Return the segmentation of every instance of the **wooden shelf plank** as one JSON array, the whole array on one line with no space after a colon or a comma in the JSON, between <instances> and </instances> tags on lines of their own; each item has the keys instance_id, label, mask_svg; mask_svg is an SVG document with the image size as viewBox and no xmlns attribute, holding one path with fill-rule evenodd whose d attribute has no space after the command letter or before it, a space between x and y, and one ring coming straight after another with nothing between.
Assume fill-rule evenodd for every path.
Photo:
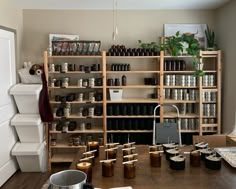
<instances>
[{"instance_id":1,"label":"wooden shelf plank","mask_svg":"<svg viewBox=\"0 0 236 189\"><path fill-rule=\"evenodd\" d=\"M129 85L125 86L107 86L107 89L111 88L112 89L116 88L114 89L119 88L124 89L128 89L131 88L129 89L138 88L144 88L142 89L149 88L159 88L159 86L155 85Z\"/></svg>"},{"instance_id":2,"label":"wooden shelf plank","mask_svg":"<svg viewBox=\"0 0 236 189\"><path fill-rule=\"evenodd\" d=\"M175 112L165 112L164 114L164 118L173 118L171 117L176 118L177 117L177 113ZM199 115L197 114L184 114L186 115L180 114L179 117L182 118L199 118Z\"/></svg>"},{"instance_id":3,"label":"wooden shelf plank","mask_svg":"<svg viewBox=\"0 0 236 189\"><path fill-rule=\"evenodd\" d=\"M185 100L176 100L168 99L164 99L164 103L199 103L199 101L195 101Z\"/></svg>"},{"instance_id":4,"label":"wooden shelf plank","mask_svg":"<svg viewBox=\"0 0 236 189\"><path fill-rule=\"evenodd\" d=\"M71 119L82 119L95 118L100 119L98 118L103 118L103 116L91 116L93 117L87 116L81 116L75 115L71 115L64 118ZM63 117L54 117L54 119L61 119L65 117Z\"/></svg>"},{"instance_id":5,"label":"wooden shelf plank","mask_svg":"<svg viewBox=\"0 0 236 189\"><path fill-rule=\"evenodd\" d=\"M181 71L163 71L164 74L168 74L166 73L173 74L193 74L196 72L192 70L183 70ZM218 71L214 70L204 70L205 73L215 73Z\"/></svg>"},{"instance_id":6,"label":"wooden shelf plank","mask_svg":"<svg viewBox=\"0 0 236 189\"><path fill-rule=\"evenodd\" d=\"M160 56L106 56L106 58L111 59L147 59L156 58L160 58Z\"/></svg>"},{"instance_id":7,"label":"wooden shelf plank","mask_svg":"<svg viewBox=\"0 0 236 189\"><path fill-rule=\"evenodd\" d=\"M137 70L135 71L108 71L105 73L110 74L115 74L113 73L117 74L122 73L120 74L126 73L127 74L131 74L144 73L144 74L147 73L160 73L160 71L156 71L148 70L145 71L141 70Z\"/></svg>"},{"instance_id":8,"label":"wooden shelf plank","mask_svg":"<svg viewBox=\"0 0 236 189\"><path fill-rule=\"evenodd\" d=\"M53 146L51 144L50 148L53 149L76 149L85 148L85 146L83 145L74 146L76 145L69 146L68 143L68 141L64 140L58 140L57 139L56 144L57 145Z\"/></svg>"},{"instance_id":9,"label":"wooden shelf plank","mask_svg":"<svg viewBox=\"0 0 236 189\"><path fill-rule=\"evenodd\" d=\"M80 71L72 71L62 72L56 71L54 72L47 72L50 74L100 74L103 72L101 71L92 71L88 72Z\"/></svg>"},{"instance_id":10,"label":"wooden shelf plank","mask_svg":"<svg viewBox=\"0 0 236 189\"><path fill-rule=\"evenodd\" d=\"M85 129L87 130L77 130L64 132L60 131L50 131L51 134L77 134L82 133L80 134L95 133L103 133L104 131L100 129L93 129L89 130Z\"/></svg>"},{"instance_id":11,"label":"wooden shelf plank","mask_svg":"<svg viewBox=\"0 0 236 189\"><path fill-rule=\"evenodd\" d=\"M118 116L105 116L108 118L154 118L154 116L152 115L129 115L125 116L121 115L116 115ZM155 116L155 118L159 118L161 116Z\"/></svg>"},{"instance_id":12,"label":"wooden shelf plank","mask_svg":"<svg viewBox=\"0 0 236 189\"><path fill-rule=\"evenodd\" d=\"M199 133L199 130L181 130L181 133Z\"/></svg>"},{"instance_id":13,"label":"wooden shelf plank","mask_svg":"<svg viewBox=\"0 0 236 189\"><path fill-rule=\"evenodd\" d=\"M190 89L194 88L195 89L200 87L196 86L166 86L166 85L162 87L167 88L175 88L173 89L177 88L176 89L180 88L181 90L181 88L186 89Z\"/></svg>"},{"instance_id":14,"label":"wooden shelf plank","mask_svg":"<svg viewBox=\"0 0 236 189\"><path fill-rule=\"evenodd\" d=\"M75 157L76 153L56 153L58 154L54 154L51 158L51 163L65 163L69 162L67 163L73 162L73 161Z\"/></svg>"},{"instance_id":15,"label":"wooden shelf plank","mask_svg":"<svg viewBox=\"0 0 236 189\"><path fill-rule=\"evenodd\" d=\"M102 89L103 87L104 86L99 86L89 87L85 87L73 86L63 87L65 88L61 87L50 87L50 86L47 88L52 89Z\"/></svg>"},{"instance_id":16,"label":"wooden shelf plank","mask_svg":"<svg viewBox=\"0 0 236 189\"><path fill-rule=\"evenodd\" d=\"M214 124L202 124L202 127L217 127L219 125L216 123Z\"/></svg>"},{"instance_id":17,"label":"wooden shelf plank","mask_svg":"<svg viewBox=\"0 0 236 189\"><path fill-rule=\"evenodd\" d=\"M87 101L68 101L65 103L76 104L100 104L104 102L101 101L93 101L95 102ZM62 102L58 101L51 100L50 103L53 104L62 104L60 103Z\"/></svg>"},{"instance_id":18,"label":"wooden shelf plank","mask_svg":"<svg viewBox=\"0 0 236 189\"><path fill-rule=\"evenodd\" d=\"M116 101L112 100L111 102L111 100L107 100L107 103L159 103L159 100L157 99L153 99L137 98L127 98L125 99L118 100Z\"/></svg>"},{"instance_id":19,"label":"wooden shelf plank","mask_svg":"<svg viewBox=\"0 0 236 189\"><path fill-rule=\"evenodd\" d=\"M102 58L102 56L100 55L93 55L95 56L91 55L57 55L59 56L54 55L52 56L48 56L48 58L52 59L56 58L57 59L61 59L74 58L78 58L76 59L80 58L84 58L86 59L89 58L87 59L92 58Z\"/></svg>"},{"instance_id":20,"label":"wooden shelf plank","mask_svg":"<svg viewBox=\"0 0 236 189\"><path fill-rule=\"evenodd\" d=\"M213 104L218 102L215 101L204 101L201 103L206 104Z\"/></svg>"},{"instance_id":21,"label":"wooden shelf plank","mask_svg":"<svg viewBox=\"0 0 236 189\"><path fill-rule=\"evenodd\" d=\"M108 130L107 133L151 133L154 131L150 130Z\"/></svg>"},{"instance_id":22,"label":"wooden shelf plank","mask_svg":"<svg viewBox=\"0 0 236 189\"><path fill-rule=\"evenodd\" d=\"M194 56L188 55L182 55L178 56L174 56L174 58L192 58ZM164 58L173 58L173 56L165 55Z\"/></svg>"}]
</instances>

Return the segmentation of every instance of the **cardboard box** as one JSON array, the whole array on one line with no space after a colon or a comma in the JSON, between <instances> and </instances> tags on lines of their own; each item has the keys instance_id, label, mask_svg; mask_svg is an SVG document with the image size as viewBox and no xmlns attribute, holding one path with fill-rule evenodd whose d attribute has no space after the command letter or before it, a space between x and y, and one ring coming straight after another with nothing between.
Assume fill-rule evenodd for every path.
<instances>
[{"instance_id":1,"label":"cardboard box","mask_svg":"<svg viewBox=\"0 0 236 189\"><path fill-rule=\"evenodd\" d=\"M236 136L234 135L227 135L226 138L226 142L227 146L236 146Z\"/></svg>"},{"instance_id":2,"label":"cardboard box","mask_svg":"<svg viewBox=\"0 0 236 189\"><path fill-rule=\"evenodd\" d=\"M193 136L193 144L199 142L204 142L208 143L208 144L210 148L221 147L225 147L227 146L226 141L226 135L205 135L203 136Z\"/></svg>"}]
</instances>

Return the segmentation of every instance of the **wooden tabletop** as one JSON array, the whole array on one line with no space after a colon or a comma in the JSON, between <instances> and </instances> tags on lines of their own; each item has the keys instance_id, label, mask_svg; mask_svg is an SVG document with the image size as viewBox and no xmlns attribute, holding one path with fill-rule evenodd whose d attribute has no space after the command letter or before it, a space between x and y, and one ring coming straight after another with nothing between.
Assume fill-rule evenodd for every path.
<instances>
[{"instance_id":1,"label":"wooden tabletop","mask_svg":"<svg viewBox=\"0 0 236 189\"><path fill-rule=\"evenodd\" d=\"M103 160L105 156L104 148L100 146L100 152L99 157L95 159L95 164L92 169L92 182L94 186L99 188L106 189L114 187L131 186L135 189L236 189L236 169L231 167L231 166L222 160L222 166L220 170L211 170L205 167L203 160L200 167L193 167L189 165L189 155L185 155L186 159L185 170L180 170L178 171L170 169L169 164L165 157L165 154L163 154L162 159L162 164L160 168L150 166L149 151L149 147L144 145L137 145L135 152L138 153L136 165L136 177L133 179L125 179L123 173L124 166L122 163L122 147L119 147L118 152L117 160L114 166L114 177L102 177L102 166L99 160ZM82 152L80 150L71 165L70 169L76 169L76 165L81 157ZM191 147L181 149L182 152L191 150Z\"/></svg>"}]
</instances>

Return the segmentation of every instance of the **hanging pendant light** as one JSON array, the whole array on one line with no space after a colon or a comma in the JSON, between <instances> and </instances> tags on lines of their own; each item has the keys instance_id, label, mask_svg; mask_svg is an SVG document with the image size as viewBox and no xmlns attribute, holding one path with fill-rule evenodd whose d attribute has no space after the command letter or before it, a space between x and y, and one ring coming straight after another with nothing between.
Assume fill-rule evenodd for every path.
<instances>
[{"instance_id":1,"label":"hanging pendant light","mask_svg":"<svg viewBox=\"0 0 236 189\"><path fill-rule=\"evenodd\" d=\"M117 0L113 0L113 28L112 37L114 42L116 39L117 34L118 36L118 32L117 19Z\"/></svg>"}]
</instances>

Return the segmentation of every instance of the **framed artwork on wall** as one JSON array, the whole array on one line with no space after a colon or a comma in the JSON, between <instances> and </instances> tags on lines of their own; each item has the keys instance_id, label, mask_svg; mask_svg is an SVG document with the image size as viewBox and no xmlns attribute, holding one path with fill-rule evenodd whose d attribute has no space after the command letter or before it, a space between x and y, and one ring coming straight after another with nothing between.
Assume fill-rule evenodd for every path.
<instances>
[{"instance_id":1,"label":"framed artwork on wall","mask_svg":"<svg viewBox=\"0 0 236 189\"><path fill-rule=\"evenodd\" d=\"M164 36L167 37L175 35L178 30L182 35L183 33L190 34L194 34L196 39L199 41L200 45L202 48L206 49L207 45L207 39L206 41L205 31L207 28L207 24L164 24Z\"/></svg>"}]
</instances>

